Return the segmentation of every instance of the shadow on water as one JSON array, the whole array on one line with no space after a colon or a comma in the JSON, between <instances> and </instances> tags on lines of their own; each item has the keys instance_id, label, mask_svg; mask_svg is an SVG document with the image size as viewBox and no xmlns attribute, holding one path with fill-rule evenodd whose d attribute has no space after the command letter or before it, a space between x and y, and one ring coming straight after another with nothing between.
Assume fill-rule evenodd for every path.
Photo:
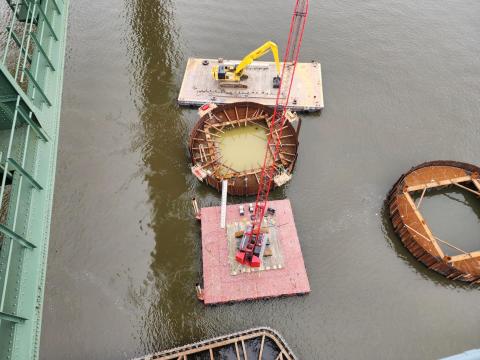
<instances>
[{"instance_id":1,"label":"shadow on water","mask_svg":"<svg viewBox=\"0 0 480 360\"><path fill-rule=\"evenodd\" d=\"M470 193L468 193L464 190L458 189L441 189L443 190L438 190L438 194L444 195L446 197L451 200L462 204L470 208L475 214L480 223L480 204L478 200L475 196ZM453 196L450 194L463 195L463 200ZM434 193L429 196L435 195Z\"/></svg>"},{"instance_id":2,"label":"shadow on water","mask_svg":"<svg viewBox=\"0 0 480 360\"><path fill-rule=\"evenodd\" d=\"M136 150L141 149L143 170L148 187L151 209L149 226L155 234L155 242L151 254L151 262L149 274L141 287L130 290L130 300L142 315L138 322L138 337L142 347L139 351L147 353L156 351L203 337L198 313L201 309L195 297L194 285L198 278L199 257L198 230L192 219L190 206L191 188L189 184L191 178L185 160L186 151L184 141L188 133L188 127L176 102L178 69L183 61L182 54L175 45L178 41L174 20L174 7L171 1L141 0L127 0L125 5L132 32L127 40L130 64L132 91L139 117L138 129L133 129L136 136L133 146Z\"/></svg>"},{"instance_id":3,"label":"shadow on water","mask_svg":"<svg viewBox=\"0 0 480 360\"><path fill-rule=\"evenodd\" d=\"M435 235L461 249L467 252L476 251L480 249L480 243L478 239L478 234L480 230L480 203L475 195L461 188L453 187L444 189L434 189L426 193L421 210L424 217ZM440 245L445 253L451 256L461 254L461 252L441 243ZM448 219L445 218L444 214L448 214Z\"/></svg>"},{"instance_id":4,"label":"shadow on water","mask_svg":"<svg viewBox=\"0 0 480 360\"><path fill-rule=\"evenodd\" d=\"M201 266L200 251L200 233L198 225L192 219L190 197L197 196L201 201L201 206L219 205L219 194L214 190L200 183L190 174L186 144L189 132L196 118L196 112L179 109L175 101L185 58L177 46L179 42L176 26L173 1L137 0L125 2L126 17L130 23L131 32L126 39L130 64L132 93L140 120L134 131L133 150L141 149L143 170L148 187L151 210L149 225L155 234L155 243L151 255L151 262L149 274L141 287L131 286L129 300L141 314L136 335L140 343L139 352L149 353L198 340L219 333L217 314L213 310L212 319L204 316L206 309L196 300L194 285L200 278L199 270ZM231 203L253 202L255 197L242 198L231 198ZM285 189L279 189L272 193L272 199L283 198ZM224 323L219 327L230 327Z\"/></svg>"},{"instance_id":5,"label":"shadow on water","mask_svg":"<svg viewBox=\"0 0 480 360\"><path fill-rule=\"evenodd\" d=\"M475 290L479 290L469 284L459 281L455 281L447 279L443 276L432 270L430 270L418 261L403 245L400 239L394 231L389 212L389 206L386 200L380 212L382 221L382 231L388 244L395 252L398 257L418 274L428 281L432 281L436 284L448 288L454 289Z\"/></svg>"}]
</instances>

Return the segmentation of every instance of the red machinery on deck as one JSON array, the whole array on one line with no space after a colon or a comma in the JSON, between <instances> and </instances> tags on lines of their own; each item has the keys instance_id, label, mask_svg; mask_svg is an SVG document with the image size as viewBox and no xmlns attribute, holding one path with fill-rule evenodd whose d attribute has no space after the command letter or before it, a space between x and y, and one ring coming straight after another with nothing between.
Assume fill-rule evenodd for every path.
<instances>
[{"instance_id":1,"label":"red machinery on deck","mask_svg":"<svg viewBox=\"0 0 480 360\"><path fill-rule=\"evenodd\" d=\"M280 139L282 135L282 131L287 120L286 113L303 36L306 21L308 13L308 0L297 0L295 6L291 22L290 30L281 74L280 84L277 94L274 112L269 124L270 133L269 134L267 144L257 197L251 226L247 228L239 249L236 255L236 259L239 263L253 267L258 267L262 264L259 255L265 236L261 230L263 219L267 208L268 198L275 172L275 162L279 156L280 150ZM282 93L287 94L282 99Z\"/></svg>"}]
</instances>

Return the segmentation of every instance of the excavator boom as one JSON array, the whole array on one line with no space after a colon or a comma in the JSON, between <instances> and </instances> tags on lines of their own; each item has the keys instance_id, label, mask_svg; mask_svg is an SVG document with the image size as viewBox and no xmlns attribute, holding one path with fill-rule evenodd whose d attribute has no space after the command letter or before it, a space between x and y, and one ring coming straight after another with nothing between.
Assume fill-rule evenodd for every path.
<instances>
[{"instance_id":1,"label":"excavator boom","mask_svg":"<svg viewBox=\"0 0 480 360\"><path fill-rule=\"evenodd\" d=\"M270 51L272 52L275 62L278 75L280 72L280 65L277 45L271 41L267 41L266 43L251 52L243 58L241 62L237 66L235 72L238 75L240 75L246 67L252 63L255 60L261 57Z\"/></svg>"}]
</instances>

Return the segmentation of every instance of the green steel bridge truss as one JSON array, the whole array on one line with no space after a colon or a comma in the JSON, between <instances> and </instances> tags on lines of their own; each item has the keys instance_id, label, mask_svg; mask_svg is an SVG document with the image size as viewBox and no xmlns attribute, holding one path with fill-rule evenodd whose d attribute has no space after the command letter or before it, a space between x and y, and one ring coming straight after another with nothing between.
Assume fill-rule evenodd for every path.
<instances>
[{"instance_id":1,"label":"green steel bridge truss","mask_svg":"<svg viewBox=\"0 0 480 360\"><path fill-rule=\"evenodd\" d=\"M64 63L68 8L69 0L6 0L2 7L2 18L6 19L4 34L0 39L0 47L4 49L0 54L0 359L38 359L42 310L56 163Z\"/></svg>"}]
</instances>

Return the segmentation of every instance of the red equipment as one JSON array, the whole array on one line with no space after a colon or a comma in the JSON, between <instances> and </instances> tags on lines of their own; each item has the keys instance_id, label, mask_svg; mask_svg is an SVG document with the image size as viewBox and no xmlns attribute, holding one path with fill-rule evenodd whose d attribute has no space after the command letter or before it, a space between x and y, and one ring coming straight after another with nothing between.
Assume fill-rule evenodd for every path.
<instances>
[{"instance_id":1,"label":"red equipment","mask_svg":"<svg viewBox=\"0 0 480 360\"><path fill-rule=\"evenodd\" d=\"M245 233L246 241L245 247L241 247L236 254L236 260L241 263L253 267L260 267L260 260L258 256L258 249L261 247L264 236L261 231L262 223L267 206L269 194L275 172L275 163L279 156L280 148L280 140L286 119L286 113L303 36L306 21L308 13L308 0L296 0L295 8L293 13L287 45L285 52L279 88L277 94L274 112L269 124L270 133L269 133L262 171L254 211L252 227L248 228ZM270 148L274 149L273 154L273 158L270 154ZM287 93L282 100L282 93Z\"/></svg>"}]
</instances>

